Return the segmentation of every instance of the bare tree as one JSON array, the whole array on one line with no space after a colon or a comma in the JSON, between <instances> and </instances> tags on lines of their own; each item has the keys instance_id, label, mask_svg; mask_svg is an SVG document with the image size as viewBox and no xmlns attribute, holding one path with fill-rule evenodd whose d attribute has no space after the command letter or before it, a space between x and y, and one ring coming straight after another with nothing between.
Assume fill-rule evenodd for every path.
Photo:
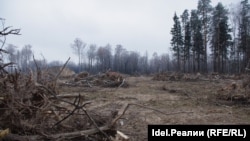
<instances>
[{"instance_id":1,"label":"bare tree","mask_svg":"<svg viewBox=\"0 0 250 141\"><path fill-rule=\"evenodd\" d=\"M126 69L126 73L130 74L134 74L138 73L139 65L138 66L139 58L139 53L138 53L134 51L130 51L128 55L127 61L125 69Z\"/></svg>"},{"instance_id":2,"label":"bare tree","mask_svg":"<svg viewBox=\"0 0 250 141\"><path fill-rule=\"evenodd\" d=\"M92 71L93 67L93 62L95 58L96 54L96 50L97 46L95 44L91 44L89 47L89 48L88 52L87 50L88 58L89 64L88 62L89 66L89 70Z\"/></svg>"},{"instance_id":3,"label":"bare tree","mask_svg":"<svg viewBox=\"0 0 250 141\"><path fill-rule=\"evenodd\" d=\"M160 72L160 66L161 68L160 64L161 66L160 59L160 58L156 52L154 52L151 61L150 59L150 63L151 71L154 72L158 72L156 73Z\"/></svg>"},{"instance_id":4,"label":"bare tree","mask_svg":"<svg viewBox=\"0 0 250 141\"><path fill-rule=\"evenodd\" d=\"M2 74L3 72L8 73L4 70L5 68L5 67L13 64L12 62L8 63L4 63L3 56L4 53L7 54L9 53L5 50L3 48L5 44L7 34L8 35L20 35L20 29L12 29L12 27L11 26L5 27L5 19L1 18L0 17L0 21L2 26L0 30L0 44L1 42L0 51L0 73Z\"/></svg>"},{"instance_id":5,"label":"bare tree","mask_svg":"<svg viewBox=\"0 0 250 141\"><path fill-rule=\"evenodd\" d=\"M71 48L72 48L74 53L78 56L78 61L79 61L78 63L79 67L78 65L79 69L79 73L82 69L82 62L81 62L83 55L83 51L86 45L87 44L83 42L80 38L77 38L75 39L73 44L71 44Z\"/></svg>"},{"instance_id":6,"label":"bare tree","mask_svg":"<svg viewBox=\"0 0 250 141\"><path fill-rule=\"evenodd\" d=\"M2 30L0 30L0 41L2 44L0 50L1 52L6 40L6 36L11 34L16 35L22 35L20 33L20 29L12 29L11 30L12 26L9 26L5 27L5 19L1 18L0 19L2 27Z\"/></svg>"},{"instance_id":7,"label":"bare tree","mask_svg":"<svg viewBox=\"0 0 250 141\"><path fill-rule=\"evenodd\" d=\"M8 52L7 56L6 56L9 62L14 63L16 63L17 58L16 57L18 56L15 55L17 51L16 49L17 47L12 44L9 44L6 48L5 50ZM13 72L13 67L11 64L10 69L10 71Z\"/></svg>"},{"instance_id":8,"label":"bare tree","mask_svg":"<svg viewBox=\"0 0 250 141\"><path fill-rule=\"evenodd\" d=\"M160 65L161 69L160 70L164 72L166 71L170 71L170 59L169 54L162 54L160 58Z\"/></svg>"},{"instance_id":9,"label":"bare tree","mask_svg":"<svg viewBox=\"0 0 250 141\"><path fill-rule=\"evenodd\" d=\"M98 61L97 63L99 67L99 68L101 71L105 71L111 68L112 62L111 64L112 60L111 46L112 45L108 44L107 45L103 47L99 47L97 51L97 61Z\"/></svg>"},{"instance_id":10,"label":"bare tree","mask_svg":"<svg viewBox=\"0 0 250 141\"><path fill-rule=\"evenodd\" d=\"M139 72L143 74L148 74L149 72L148 56L147 50L143 56L140 56L138 64L139 66Z\"/></svg>"},{"instance_id":11,"label":"bare tree","mask_svg":"<svg viewBox=\"0 0 250 141\"><path fill-rule=\"evenodd\" d=\"M5 49L9 54L7 57L10 62L15 62L16 60L16 56L15 55L17 46L16 48L16 46L12 44L8 44L8 45Z\"/></svg>"},{"instance_id":12,"label":"bare tree","mask_svg":"<svg viewBox=\"0 0 250 141\"><path fill-rule=\"evenodd\" d=\"M25 45L22 49L20 53L21 53L20 56L21 63L21 67L24 72L28 72L27 71L30 66L31 60L32 60L33 52L31 48L33 47L30 45Z\"/></svg>"},{"instance_id":13,"label":"bare tree","mask_svg":"<svg viewBox=\"0 0 250 141\"><path fill-rule=\"evenodd\" d=\"M114 70L121 72L123 71L123 67L122 67L124 59L123 61L122 56L122 55L124 51L126 51L123 47L122 45L116 45L114 57L114 63L113 68L114 66Z\"/></svg>"}]
</instances>

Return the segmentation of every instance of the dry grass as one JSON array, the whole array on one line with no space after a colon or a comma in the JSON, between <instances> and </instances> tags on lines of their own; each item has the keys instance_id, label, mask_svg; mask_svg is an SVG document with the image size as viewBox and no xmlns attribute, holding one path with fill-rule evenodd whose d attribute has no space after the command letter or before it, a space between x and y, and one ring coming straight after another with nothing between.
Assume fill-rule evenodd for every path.
<instances>
[{"instance_id":1,"label":"dry grass","mask_svg":"<svg viewBox=\"0 0 250 141\"><path fill-rule=\"evenodd\" d=\"M63 89L64 93L78 92L84 94L86 99L92 101L88 108L92 110L99 109L103 109L104 112L121 109L126 103L135 103L159 110L169 115L162 114L156 111L140 107L135 105L131 106L123 117L119 122L118 129L131 137L131 140L147 140L147 125L150 124L250 124L250 118L249 105L240 102L220 100L216 98L217 92L219 89L231 83L229 80L207 81L196 81L192 82L178 81L153 81L151 77L129 77L125 79L130 84L130 88L99 88L95 92L95 90L80 88L71 88Z\"/></svg>"}]
</instances>

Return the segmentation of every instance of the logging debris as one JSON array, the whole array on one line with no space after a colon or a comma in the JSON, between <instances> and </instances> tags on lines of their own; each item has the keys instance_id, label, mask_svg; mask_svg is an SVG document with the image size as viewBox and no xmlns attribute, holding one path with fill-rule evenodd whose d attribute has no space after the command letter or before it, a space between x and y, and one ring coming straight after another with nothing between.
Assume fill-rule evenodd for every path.
<instances>
[{"instance_id":1,"label":"logging debris","mask_svg":"<svg viewBox=\"0 0 250 141\"><path fill-rule=\"evenodd\" d=\"M249 95L249 87L248 85L250 81L250 80L247 76L247 78L240 81L234 81L219 89L216 93L217 98L221 100L233 101L246 102L248 103L250 98Z\"/></svg>"},{"instance_id":2,"label":"logging debris","mask_svg":"<svg viewBox=\"0 0 250 141\"><path fill-rule=\"evenodd\" d=\"M199 73L190 73L172 72L160 72L162 73L158 73L154 74L152 80L161 81L185 81L189 82L196 81L218 81L222 79L225 80L225 79L236 80L240 80L244 79L245 76L244 75L240 75L232 74L234 75L225 74L221 74L214 72L207 74L202 74L198 72Z\"/></svg>"},{"instance_id":3,"label":"logging debris","mask_svg":"<svg viewBox=\"0 0 250 141\"><path fill-rule=\"evenodd\" d=\"M93 75L91 75L87 72L82 72L78 74L77 74L73 77L74 78L68 81L63 82L65 83L60 83L60 85L69 86L74 86L91 87L89 88L96 86L105 87L109 87L113 88L117 87L125 87L123 88L129 87L129 85L126 80L125 76L117 72L111 72L111 71L104 73L100 73Z\"/></svg>"},{"instance_id":4,"label":"logging debris","mask_svg":"<svg viewBox=\"0 0 250 141\"><path fill-rule=\"evenodd\" d=\"M92 102L84 101L84 97L79 94L74 96L71 99L66 96L60 96L57 89L58 87L58 79L70 58L69 58L57 75L53 75L53 78L44 77L45 73L37 66L36 75L31 71L25 75L16 69L14 73L10 74L3 70L4 67L1 67L0 84L0 138L4 140L28 141L43 140L111 140L111 137L115 137L117 133L116 124L113 120L117 118L117 112L113 111L104 113L97 110L93 111L89 111L86 106ZM119 85L124 82L120 81ZM64 106L66 103L68 106Z\"/></svg>"},{"instance_id":5,"label":"logging debris","mask_svg":"<svg viewBox=\"0 0 250 141\"><path fill-rule=\"evenodd\" d=\"M152 80L159 81L174 81L193 82L204 81L213 82L216 84L221 81L224 80L222 81L228 82L223 86L222 87L215 91L216 97L216 99L227 101L231 101L248 103L250 102L250 89L249 91L250 85L250 75L248 74L235 75L235 74L231 75L227 74L221 74L214 72L207 74L202 74L198 73L194 74L175 72L162 72L154 75L153 76ZM159 88L170 93L175 93L178 91L177 90L170 88L165 85L163 85Z\"/></svg>"},{"instance_id":6,"label":"logging debris","mask_svg":"<svg viewBox=\"0 0 250 141\"><path fill-rule=\"evenodd\" d=\"M202 77L200 73L194 74L183 73L177 72L161 72L163 73L158 73L153 76L153 80L160 81L182 81L180 80L189 81L195 81L201 79L208 80L210 79L202 78Z\"/></svg>"}]
</instances>

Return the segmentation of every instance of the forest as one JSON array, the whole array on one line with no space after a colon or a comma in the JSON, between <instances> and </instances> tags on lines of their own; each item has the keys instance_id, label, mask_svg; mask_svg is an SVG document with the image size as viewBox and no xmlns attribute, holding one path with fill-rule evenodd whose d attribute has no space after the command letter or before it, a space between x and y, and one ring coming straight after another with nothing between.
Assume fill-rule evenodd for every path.
<instances>
[{"instance_id":1,"label":"forest","mask_svg":"<svg viewBox=\"0 0 250 141\"><path fill-rule=\"evenodd\" d=\"M173 28L171 30L172 38L171 43L173 52L175 57L177 70L181 71L194 72L205 72L234 73L240 73L245 72L245 69L249 61L250 54L249 49L249 14L249 7L248 0L244 0L240 2L240 4L232 6L228 10L222 3L218 3L214 8L210 4L211 1L207 0L208 1L199 1L198 5L196 10L191 10L190 14L187 10L184 10L183 14L179 17L175 14L173 18L174 22Z\"/></svg>"},{"instance_id":2,"label":"forest","mask_svg":"<svg viewBox=\"0 0 250 141\"><path fill-rule=\"evenodd\" d=\"M249 14L250 10L250 6L247 0L243 0L237 3L232 4L229 6L224 6L223 3L219 3L213 8L210 0L198 0L197 9L189 11L186 8L181 15L174 13L173 18L168 20L173 20L174 24L171 28L171 33L172 37L170 45L165 47L171 49L171 52L161 53L163 54L152 53L153 55L149 56L147 51L142 54L138 52L128 50L120 44L113 47L109 44L102 46L90 43L90 44L84 42L80 37L75 39L69 46L77 57L78 58L78 62L69 61L68 67L76 72L87 71L93 73L102 72L109 69L127 74L146 74L170 71L175 71L189 73L194 73L198 72L203 73L207 73L211 72L236 74L244 73L249 61L250 55L250 18ZM21 48L16 46L13 44L4 45L4 49L10 54L3 56L5 62L15 62L15 67L27 73L28 68L35 68L32 47L32 45L25 45ZM37 59L38 63L45 68L51 66L59 66L63 64L63 61L56 60L49 62L41 55L43 59Z\"/></svg>"}]
</instances>

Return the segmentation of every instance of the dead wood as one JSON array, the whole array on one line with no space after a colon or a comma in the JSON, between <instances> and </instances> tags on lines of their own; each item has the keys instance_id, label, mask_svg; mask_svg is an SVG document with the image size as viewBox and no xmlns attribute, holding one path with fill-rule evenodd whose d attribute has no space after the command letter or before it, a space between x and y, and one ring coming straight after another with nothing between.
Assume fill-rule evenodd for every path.
<instances>
[{"instance_id":1,"label":"dead wood","mask_svg":"<svg viewBox=\"0 0 250 141\"><path fill-rule=\"evenodd\" d=\"M120 73L116 72L111 72L101 73L94 75L89 75L89 73L87 72L82 72L74 77L73 80L68 81L64 83L62 83L59 85L65 86L76 87L78 86L83 87L87 87L92 88L96 86L103 87L110 87L114 88L127 87L129 86L125 79Z\"/></svg>"},{"instance_id":2,"label":"dead wood","mask_svg":"<svg viewBox=\"0 0 250 141\"><path fill-rule=\"evenodd\" d=\"M70 59L70 56L66 62L65 62L63 66L60 70L60 73L59 71L54 80L55 81L57 81L60 75L61 74L68 63Z\"/></svg>"},{"instance_id":3,"label":"dead wood","mask_svg":"<svg viewBox=\"0 0 250 141\"><path fill-rule=\"evenodd\" d=\"M84 98L84 94L80 94L76 93L74 94L60 94L55 97L56 96L52 96L48 97L51 99L60 98L74 98L79 96L80 95L83 100Z\"/></svg>"},{"instance_id":4,"label":"dead wood","mask_svg":"<svg viewBox=\"0 0 250 141\"><path fill-rule=\"evenodd\" d=\"M248 81L247 77L246 79L242 80L242 83L231 82L231 83L223 87L218 90L217 91L217 96L216 94L217 99L224 100L230 100L232 103L232 101L237 102L235 101L242 102L247 102L249 98L248 94L247 96L247 92L248 84L250 84L246 81Z\"/></svg>"},{"instance_id":5,"label":"dead wood","mask_svg":"<svg viewBox=\"0 0 250 141\"><path fill-rule=\"evenodd\" d=\"M37 79L35 79L31 70L29 74L23 74L16 70L14 74L3 73L0 77L0 117L0 128L10 128L11 133L5 138L9 140L18 140L22 141L27 140L46 140L51 139L56 140L60 138L74 138L74 136L88 136L91 134L97 134L94 136L102 136L102 138L108 139L111 134L103 131L112 128L107 128L108 124L104 125L103 123L109 123L102 120L106 120L109 121L110 119L103 118L99 122L101 116L92 116L84 107L92 102L88 101L84 101L84 96L80 94L76 95L60 95L57 90L56 82L70 58L66 62L59 73L52 79L48 79L48 77L44 77L41 68L37 64L33 55L33 57L37 71ZM59 103L65 103L70 106L64 107ZM84 123L71 123L76 121L80 121ZM66 98L72 97L74 101ZM1 72L5 68L0 68Z\"/></svg>"},{"instance_id":6,"label":"dead wood","mask_svg":"<svg viewBox=\"0 0 250 141\"><path fill-rule=\"evenodd\" d=\"M88 80L86 79L89 75L89 73L85 71L82 72L79 73L79 75L78 73L74 79L75 82L82 80Z\"/></svg>"},{"instance_id":7,"label":"dead wood","mask_svg":"<svg viewBox=\"0 0 250 141\"><path fill-rule=\"evenodd\" d=\"M35 135L25 136L14 134L10 134L8 135L3 139L7 140L24 141L31 141L44 140L48 139L52 140L61 139L74 138L82 136L87 136L95 134L99 132L99 130L103 131L110 130L110 127L108 126L101 126L103 127L99 127L99 129L94 128L92 129L79 131L63 133L60 133L52 135L45 135L47 134L41 135Z\"/></svg>"},{"instance_id":8,"label":"dead wood","mask_svg":"<svg viewBox=\"0 0 250 141\"><path fill-rule=\"evenodd\" d=\"M20 33L20 29L9 29L13 27L11 26L7 26L9 27L5 27L1 32L0 30L0 35L3 36L10 35L8 34L18 35L22 35Z\"/></svg>"},{"instance_id":9,"label":"dead wood","mask_svg":"<svg viewBox=\"0 0 250 141\"><path fill-rule=\"evenodd\" d=\"M129 137L120 131L117 131L117 140L125 141L129 141Z\"/></svg>"},{"instance_id":10,"label":"dead wood","mask_svg":"<svg viewBox=\"0 0 250 141\"><path fill-rule=\"evenodd\" d=\"M130 103L129 103L124 106L125 108L120 110L119 113L121 114L119 115L114 119L112 121L110 125L111 127L115 125L118 120L123 116L124 116L129 107L133 105L136 106L147 109L155 111L164 115L168 115L183 114L189 114L194 112L190 112L186 111L184 112L180 112L166 113L161 111L157 109L153 108L138 104Z\"/></svg>"},{"instance_id":11,"label":"dead wood","mask_svg":"<svg viewBox=\"0 0 250 141\"><path fill-rule=\"evenodd\" d=\"M123 86L125 82L125 79L123 79L122 82L118 87L119 88Z\"/></svg>"}]
</instances>

